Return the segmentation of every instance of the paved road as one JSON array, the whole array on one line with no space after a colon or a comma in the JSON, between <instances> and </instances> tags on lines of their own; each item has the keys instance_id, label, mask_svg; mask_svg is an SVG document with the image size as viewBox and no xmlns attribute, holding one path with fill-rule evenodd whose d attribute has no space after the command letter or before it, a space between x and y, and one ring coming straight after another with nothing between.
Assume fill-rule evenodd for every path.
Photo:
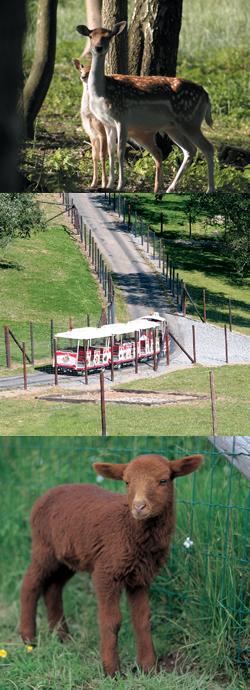
<instances>
[{"instance_id":1,"label":"paved road","mask_svg":"<svg viewBox=\"0 0 250 690\"><path fill-rule=\"evenodd\" d=\"M163 315L172 310L171 302L152 266L139 252L131 235L123 224L117 221L114 215L106 211L103 205L103 195L90 193L71 193L70 197L92 231L100 249L112 270L116 275L116 282L118 283L128 308L130 318L137 318L154 309Z\"/></svg>"}]
</instances>

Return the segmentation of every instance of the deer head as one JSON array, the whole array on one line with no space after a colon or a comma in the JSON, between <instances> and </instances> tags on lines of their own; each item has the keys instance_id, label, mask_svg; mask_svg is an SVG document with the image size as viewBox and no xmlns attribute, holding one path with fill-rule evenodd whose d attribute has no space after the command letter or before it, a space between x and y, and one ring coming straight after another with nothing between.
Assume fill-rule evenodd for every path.
<instances>
[{"instance_id":1,"label":"deer head","mask_svg":"<svg viewBox=\"0 0 250 690\"><path fill-rule=\"evenodd\" d=\"M115 24L112 30L110 30L103 28L99 28L91 30L85 25L79 25L75 28L80 34L84 36L89 37L90 41L90 50L93 55L105 55L108 51L110 40L115 36L121 33L125 29L126 25L126 20Z\"/></svg>"}]
</instances>

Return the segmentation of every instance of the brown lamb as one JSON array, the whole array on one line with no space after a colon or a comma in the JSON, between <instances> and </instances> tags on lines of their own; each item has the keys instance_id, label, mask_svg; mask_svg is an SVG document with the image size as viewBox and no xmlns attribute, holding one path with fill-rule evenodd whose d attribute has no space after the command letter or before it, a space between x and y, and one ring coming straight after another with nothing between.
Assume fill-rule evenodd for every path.
<instances>
[{"instance_id":1,"label":"brown lamb","mask_svg":"<svg viewBox=\"0 0 250 690\"><path fill-rule=\"evenodd\" d=\"M156 660L151 634L149 600L149 586L155 575L166 560L175 523L175 506L173 484L175 478L195 471L202 463L202 456L196 455L169 462L163 455L140 455L127 464L94 463L95 471L105 477L124 481L128 488L125 495L108 491L91 484L64 484L51 489L34 503L31 515L32 537L32 559L24 578L21 591L21 619L20 632L25 643L34 643L36 634L36 608L40 595L44 596L50 629L56 629L61 640L67 639L69 633L63 610L62 591L65 584L78 570L91 572L98 601L102 664L106 674L115 675L119 670L117 639L121 621L119 602L121 591L125 589L130 607L137 646L137 663L145 673L155 666Z\"/></svg>"}]
</instances>

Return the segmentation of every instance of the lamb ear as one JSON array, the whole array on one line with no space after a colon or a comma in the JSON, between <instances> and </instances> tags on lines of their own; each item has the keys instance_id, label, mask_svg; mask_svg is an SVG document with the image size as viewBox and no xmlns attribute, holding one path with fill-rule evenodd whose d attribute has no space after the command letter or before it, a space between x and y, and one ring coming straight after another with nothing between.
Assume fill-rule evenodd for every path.
<instances>
[{"instance_id":1,"label":"lamb ear","mask_svg":"<svg viewBox=\"0 0 250 690\"><path fill-rule=\"evenodd\" d=\"M85 36L89 36L91 32L86 25L79 25L76 27L76 31L82 35Z\"/></svg>"},{"instance_id":2,"label":"lamb ear","mask_svg":"<svg viewBox=\"0 0 250 690\"><path fill-rule=\"evenodd\" d=\"M117 35L121 33L125 28L127 24L127 22L125 21L121 21L123 22L116 23L113 28L112 31L112 35Z\"/></svg>"},{"instance_id":3,"label":"lamb ear","mask_svg":"<svg viewBox=\"0 0 250 690\"><path fill-rule=\"evenodd\" d=\"M191 473L197 469L201 464L203 460L203 455L191 455L193 456L188 456L178 460L173 461L169 463L171 472L171 479Z\"/></svg>"},{"instance_id":4,"label":"lamb ear","mask_svg":"<svg viewBox=\"0 0 250 690\"><path fill-rule=\"evenodd\" d=\"M97 474L107 478L111 478L117 480L122 480L124 472L127 467L127 464L123 464L103 463L94 463L93 466L94 469Z\"/></svg>"}]
</instances>

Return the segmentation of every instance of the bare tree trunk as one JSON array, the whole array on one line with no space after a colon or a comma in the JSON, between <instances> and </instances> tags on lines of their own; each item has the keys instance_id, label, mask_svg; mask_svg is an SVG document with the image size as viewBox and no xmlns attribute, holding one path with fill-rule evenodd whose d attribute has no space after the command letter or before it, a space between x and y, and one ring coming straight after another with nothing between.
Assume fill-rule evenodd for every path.
<instances>
[{"instance_id":1,"label":"bare tree trunk","mask_svg":"<svg viewBox=\"0 0 250 690\"><path fill-rule=\"evenodd\" d=\"M158 75L175 76L176 70L177 56L182 15L182 0L136 0L129 30L129 73L140 75Z\"/></svg>"},{"instance_id":2,"label":"bare tree trunk","mask_svg":"<svg viewBox=\"0 0 250 690\"><path fill-rule=\"evenodd\" d=\"M34 59L30 74L25 85L23 98L24 114L27 136L32 138L34 131L34 124L36 117L39 112L48 90L53 76L56 48L56 26L57 4L58 0L38 0L36 38L36 46Z\"/></svg>"},{"instance_id":3,"label":"bare tree trunk","mask_svg":"<svg viewBox=\"0 0 250 690\"><path fill-rule=\"evenodd\" d=\"M102 0L85 0L86 9L87 23L88 28L92 29L102 27ZM82 54L84 56L88 54L89 52L90 41L87 39L86 45Z\"/></svg>"},{"instance_id":4,"label":"bare tree trunk","mask_svg":"<svg viewBox=\"0 0 250 690\"><path fill-rule=\"evenodd\" d=\"M107 74L118 73L126 74L128 70L128 59L127 30L125 29L120 35L111 42L108 54L105 63L105 71ZM103 26L109 29L112 28L115 23L128 20L128 4L127 0L103 0L102 21Z\"/></svg>"},{"instance_id":5,"label":"bare tree trunk","mask_svg":"<svg viewBox=\"0 0 250 690\"><path fill-rule=\"evenodd\" d=\"M25 0L6 0L2 0L1 5L0 38L0 155L0 192L6 192L17 191L19 187L17 170L18 152L21 139L21 127L22 129L21 117L18 113L18 105L20 94L22 87L22 46L26 25Z\"/></svg>"}]
</instances>

